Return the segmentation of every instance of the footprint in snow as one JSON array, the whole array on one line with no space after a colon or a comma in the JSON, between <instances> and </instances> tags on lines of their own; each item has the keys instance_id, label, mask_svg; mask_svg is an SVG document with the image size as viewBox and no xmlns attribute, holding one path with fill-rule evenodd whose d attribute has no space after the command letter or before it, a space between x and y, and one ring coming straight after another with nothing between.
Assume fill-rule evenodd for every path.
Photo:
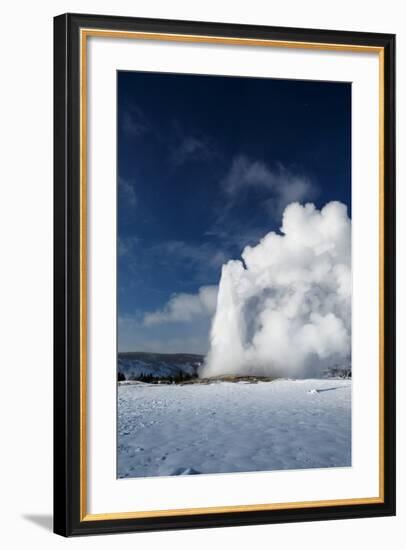
<instances>
[{"instance_id":1,"label":"footprint in snow","mask_svg":"<svg viewBox=\"0 0 406 550\"><path fill-rule=\"evenodd\" d=\"M171 473L170 475L174 476L177 475L194 475L202 473L198 471L193 468L184 468L180 467L182 468L178 468Z\"/></svg>"}]
</instances>

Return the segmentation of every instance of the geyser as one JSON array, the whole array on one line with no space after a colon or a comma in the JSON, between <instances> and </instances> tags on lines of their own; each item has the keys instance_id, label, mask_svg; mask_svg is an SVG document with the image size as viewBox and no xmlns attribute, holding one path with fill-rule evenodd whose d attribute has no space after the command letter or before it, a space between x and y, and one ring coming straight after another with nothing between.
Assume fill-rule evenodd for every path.
<instances>
[{"instance_id":1,"label":"geyser","mask_svg":"<svg viewBox=\"0 0 406 550\"><path fill-rule=\"evenodd\" d=\"M218 295L216 312L212 323L209 352L199 374L203 377L226 375L254 375L299 377L320 376L326 369L343 366L348 367L351 361L351 225L346 206L339 202L329 202L319 212L313 204L292 203L285 208L280 234L271 231L254 247L247 246L242 253L243 261L233 260L223 265Z\"/></svg>"}]
</instances>

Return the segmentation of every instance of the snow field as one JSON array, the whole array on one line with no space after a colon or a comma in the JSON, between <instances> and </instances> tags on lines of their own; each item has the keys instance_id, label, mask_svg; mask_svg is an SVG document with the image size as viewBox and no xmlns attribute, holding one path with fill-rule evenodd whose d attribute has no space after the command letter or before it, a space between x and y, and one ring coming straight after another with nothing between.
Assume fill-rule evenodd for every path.
<instances>
[{"instance_id":1,"label":"snow field","mask_svg":"<svg viewBox=\"0 0 406 550\"><path fill-rule=\"evenodd\" d=\"M246 383L218 382L207 384L174 385L118 384L118 478L260 471L351 466L351 380L324 380L278 380L271 382Z\"/></svg>"}]
</instances>

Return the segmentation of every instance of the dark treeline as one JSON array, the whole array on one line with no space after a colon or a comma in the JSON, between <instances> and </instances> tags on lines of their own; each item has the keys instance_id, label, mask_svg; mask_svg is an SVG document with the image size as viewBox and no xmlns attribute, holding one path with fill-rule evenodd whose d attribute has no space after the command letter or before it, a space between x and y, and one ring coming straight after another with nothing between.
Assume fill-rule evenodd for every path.
<instances>
[{"instance_id":1,"label":"dark treeline","mask_svg":"<svg viewBox=\"0 0 406 550\"><path fill-rule=\"evenodd\" d=\"M157 377L152 374L142 373L138 376L129 376L128 380L133 381L138 381L146 383L155 384L170 384L174 383L177 384L185 382L190 380L197 377L196 376L185 372L179 371L177 374L169 376L161 376ZM125 376L122 372L118 371L118 381L124 381L128 379Z\"/></svg>"}]
</instances>

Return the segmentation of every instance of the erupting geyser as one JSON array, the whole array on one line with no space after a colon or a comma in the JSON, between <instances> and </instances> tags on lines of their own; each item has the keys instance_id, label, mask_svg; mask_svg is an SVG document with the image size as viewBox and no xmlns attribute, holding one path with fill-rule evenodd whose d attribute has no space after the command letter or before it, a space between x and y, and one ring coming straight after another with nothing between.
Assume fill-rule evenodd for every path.
<instances>
[{"instance_id":1,"label":"erupting geyser","mask_svg":"<svg viewBox=\"0 0 406 550\"><path fill-rule=\"evenodd\" d=\"M284 210L281 234L269 233L254 247L247 246L242 253L243 262L231 260L223 266L219 288L216 312L212 324L209 352L199 374L203 377L223 375L252 375L301 377L318 376L326 369L338 366L349 366L351 359L351 225L346 206L339 202L330 202L319 211L313 204L301 205L293 202Z\"/></svg>"}]
</instances>

